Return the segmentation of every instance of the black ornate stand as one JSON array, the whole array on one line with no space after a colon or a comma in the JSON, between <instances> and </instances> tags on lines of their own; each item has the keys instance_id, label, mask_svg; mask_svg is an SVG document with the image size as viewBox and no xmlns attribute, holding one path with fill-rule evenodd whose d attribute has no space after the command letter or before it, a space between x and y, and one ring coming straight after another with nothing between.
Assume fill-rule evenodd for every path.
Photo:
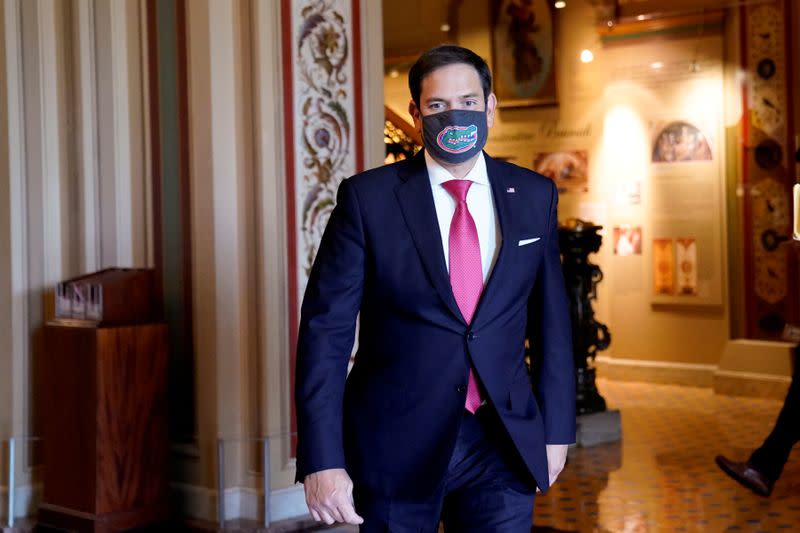
<instances>
[{"instance_id":1,"label":"black ornate stand","mask_svg":"<svg viewBox=\"0 0 800 533\"><path fill-rule=\"evenodd\" d=\"M596 286L604 277L598 266L588 261L588 254L598 252L603 238L598 232L603 227L577 219L571 219L559 228L559 244L562 255L563 268L573 327L573 352L577 384L576 406L578 415L582 415L606 411L606 402L597 389L595 381L596 373L592 364L598 351L605 350L610 344L611 338L606 326L595 320L591 301L596 299Z\"/></svg>"}]
</instances>

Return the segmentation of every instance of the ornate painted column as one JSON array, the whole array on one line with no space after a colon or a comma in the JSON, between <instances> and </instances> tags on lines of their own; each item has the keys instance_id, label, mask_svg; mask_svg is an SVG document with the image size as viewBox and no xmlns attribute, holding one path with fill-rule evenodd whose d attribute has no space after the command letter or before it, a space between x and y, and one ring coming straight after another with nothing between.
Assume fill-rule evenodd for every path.
<instances>
[{"instance_id":1,"label":"ornate painted column","mask_svg":"<svg viewBox=\"0 0 800 533\"><path fill-rule=\"evenodd\" d=\"M310 270L324 229L335 203L338 186L340 181L364 169L363 134L362 129L361 0L282 0L282 34L284 78L284 120L286 144L286 174L290 340L293 354L296 341L300 306ZM294 356L291 357L291 384L294 384ZM295 429L293 405L291 428Z\"/></svg>"},{"instance_id":2,"label":"ornate painted column","mask_svg":"<svg viewBox=\"0 0 800 533\"><path fill-rule=\"evenodd\" d=\"M283 35L285 110L287 181L287 202L289 223L290 275L292 315L297 315L307 280L325 225L334 206L338 185L342 180L363 169L361 114L361 87L360 0L283 0Z\"/></svg>"}]
</instances>

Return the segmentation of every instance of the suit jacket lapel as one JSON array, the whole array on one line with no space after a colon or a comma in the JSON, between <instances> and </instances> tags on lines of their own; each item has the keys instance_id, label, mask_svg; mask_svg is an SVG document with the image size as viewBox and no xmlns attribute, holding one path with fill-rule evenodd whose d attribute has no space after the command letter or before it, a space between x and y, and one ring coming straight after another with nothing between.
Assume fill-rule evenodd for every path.
<instances>
[{"instance_id":1,"label":"suit jacket lapel","mask_svg":"<svg viewBox=\"0 0 800 533\"><path fill-rule=\"evenodd\" d=\"M399 174L402 181L395 190L405 220L424 266L434 287L445 304L458 319L465 322L453 295L449 277L446 267L441 236L432 193L423 153L421 152L400 169Z\"/></svg>"},{"instance_id":2,"label":"suit jacket lapel","mask_svg":"<svg viewBox=\"0 0 800 533\"><path fill-rule=\"evenodd\" d=\"M506 178L496 161L484 153L487 171L492 192L501 236L500 247L496 260L483 291L473 321L474 326L478 327L485 316L492 316L487 310L491 306L503 284L503 270L507 266L512 244L513 226L513 220L510 208L509 194L508 189L514 184L508 184Z\"/></svg>"}]
</instances>

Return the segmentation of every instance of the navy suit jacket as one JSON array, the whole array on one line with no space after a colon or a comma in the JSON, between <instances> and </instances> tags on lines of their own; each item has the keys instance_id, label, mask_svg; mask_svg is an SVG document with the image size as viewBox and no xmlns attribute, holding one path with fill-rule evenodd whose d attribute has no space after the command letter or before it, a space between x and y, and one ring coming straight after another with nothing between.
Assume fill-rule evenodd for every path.
<instances>
[{"instance_id":1,"label":"navy suit jacket","mask_svg":"<svg viewBox=\"0 0 800 533\"><path fill-rule=\"evenodd\" d=\"M575 380L571 342L571 327L559 253L557 229L557 191L552 181L531 171L485 157L503 241L471 324L464 321L451 290L432 193L422 152L414 158L361 173L341 182L337 203L326 228L308 282L302 307L297 351L295 395L298 427L297 480L322 469L346 468L355 483L383 495L426 496L433 492L446 472L463 415L469 368L473 364L491 408L495 410L536 482L544 492L549 486L545 444L567 444L575 442ZM528 334L540 375L534 394L524 360L524 340ZM358 349L350 376L346 376L359 310L360 328ZM540 240L521 246L518 241L536 238Z\"/></svg>"}]
</instances>

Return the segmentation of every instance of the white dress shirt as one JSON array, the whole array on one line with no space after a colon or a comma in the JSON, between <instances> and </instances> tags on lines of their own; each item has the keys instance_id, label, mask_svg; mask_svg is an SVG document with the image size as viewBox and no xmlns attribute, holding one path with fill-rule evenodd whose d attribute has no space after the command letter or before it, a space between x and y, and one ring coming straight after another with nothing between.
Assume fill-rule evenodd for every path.
<instances>
[{"instance_id":1,"label":"white dress shirt","mask_svg":"<svg viewBox=\"0 0 800 533\"><path fill-rule=\"evenodd\" d=\"M489 181L484 154L481 152L474 166L463 179L473 181L467 194L467 206L476 226L480 246L483 280L486 284L497 257L501 238L492 191ZM446 266L449 273L449 235L451 222L457 203L453 196L441 185L445 182L456 178L429 155L427 150L424 154L438 220Z\"/></svg>"}]
</instances>

